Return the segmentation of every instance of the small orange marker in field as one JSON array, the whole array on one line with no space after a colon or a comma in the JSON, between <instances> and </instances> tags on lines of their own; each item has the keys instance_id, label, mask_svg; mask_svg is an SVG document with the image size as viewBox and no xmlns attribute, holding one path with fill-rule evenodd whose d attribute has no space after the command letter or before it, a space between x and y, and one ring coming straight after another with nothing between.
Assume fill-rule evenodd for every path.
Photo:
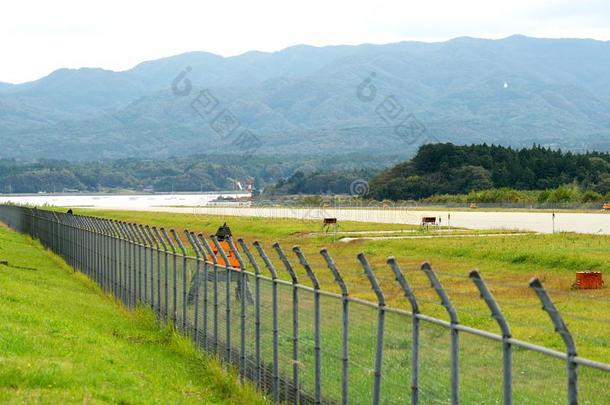
<instances>
[{"instance_id":1,"label":"small orange marker in field","mask_svg":"<svg viewBox=\"0 0 610 405\"><path fill-rule=\"evenodd\" d=\"M576 282L574 285L575 288L582 289L597 289L602 288L604 284L601 272L576 272Z\"/></svg>"}]
</instances>

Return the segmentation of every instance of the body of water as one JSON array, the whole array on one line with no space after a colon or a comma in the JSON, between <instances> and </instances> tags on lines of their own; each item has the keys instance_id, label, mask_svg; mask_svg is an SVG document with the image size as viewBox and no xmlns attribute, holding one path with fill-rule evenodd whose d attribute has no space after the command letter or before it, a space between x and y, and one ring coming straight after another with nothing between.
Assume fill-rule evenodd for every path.
<instances>
[{"instance_id":1,"label":"body of water","mask_svg":"<svg viewBox=\"0 0 610 405\"><path fill-rule=\"evenodd\" d=\"M212 204L219 198L240 198L249 197L251 193L227 192L201 193L171 193L165 194L161 193L151 194L50 194L14 195L0 195L0 203L11 202L17 204L25 204L39 206L49 205L61 207L80 208L107 208L133 210L156 207L197 206ZM226 205L231 203L224 201L222 203Z\"/></svg>"}]
</instances>

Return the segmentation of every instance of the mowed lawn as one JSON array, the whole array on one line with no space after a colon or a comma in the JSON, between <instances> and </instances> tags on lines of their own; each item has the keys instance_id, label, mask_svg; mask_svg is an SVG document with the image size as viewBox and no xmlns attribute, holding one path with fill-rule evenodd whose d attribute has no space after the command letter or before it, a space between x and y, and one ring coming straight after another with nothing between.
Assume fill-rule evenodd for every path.
<instances>
[{"instance_id":1,"label":"mowed lawn","mask_svg":"<svg viewBox=\"0 0 610 405\"><path fill-rule=\"evenodd\" d=\"M168 327L161 327L150 311L143 309L132 311L125 309L83 275L72 271L60 258L45 250L37 243L0 225L0 267L0 403L118 403L127 404L152 403L263 404L265 400L250 385L242 386L234 372L224 370L216 360L207 357L196 350L189 340L180 336Z\"/></svg>"},{"instance_id":2,"label":"mowed lawn","mask_svg":"<svg viewBox=\"0 0 610 405\"><path fill-rule=\"evenodd\" d=\"M275 264L282 278L289 279L271 246L273 242L279 242L293 261L303 283L307 284L307 277L290 251L293 245L300 245L310 261L325 290L339 291L319 252L320 247L327 247L347 282L352 295L371 300L376 299L355 256L360 252L365 252L379 279L387 299L393 307L410 308L386 263L387 256L395 256L412 285L424 313L447 319L445 311L420 268L422 261L430 261L456 307L461 323L498 333L499 329L468 275L471 269L478 268L508 319L515 337L562 351L565 347L535 294L528 286L528 282L533 276L541 279L574 335L579 355L599 361L610 362L610 243L610 235L582 235L567 233L548 235L533 234L514 236L460 238L441 237L432 239L365 240L346 243L335 241L331 235L309 235L321 231L322 225L319 221L144 212L80 210L80 213L126 221L174 228L180 232L187 228L210 236L225 221L230 225L235 238L241 237L250 243L255 240L261 241ZM576 290L572 288L577 271L603 271L606 287L598 290ZM339 230L348 232L413 230L413 226L356 222L341 222Z\"/></svg>"}]
</instances>

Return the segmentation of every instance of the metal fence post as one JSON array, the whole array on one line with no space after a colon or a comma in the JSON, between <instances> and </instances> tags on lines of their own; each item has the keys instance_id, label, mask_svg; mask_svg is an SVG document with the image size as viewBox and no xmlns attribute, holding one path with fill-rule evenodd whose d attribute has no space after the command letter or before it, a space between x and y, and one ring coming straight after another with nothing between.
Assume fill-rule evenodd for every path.
<instances>
[{"instance_id":1,"label":"metal fence post","mask_svg":"<svg viewBox=\"0 0 610 405\"><path fill-rule=\"evenodd\" d=\"M187 280L187 253L185 248L182 242L176 233L174 229L169 230L176 241L181 252L182 256L182 319L182 327L184 331L187 331Z\"/></svg>"},{"instance_id":2,"label":"metal fence post","mask_svg":"<svg viewBox=\"0 0 610 405\"><path fill-rule=\"evenodd\" d=\"M168 251L167 246L164 240L159 231L156 227L152 227L152 229L155 234L163 249L164 257L164 273L165 277L164 284L164 318L167 322L168 314ZM158 278L157 276L158 294L159 313L161 316L161 280L161 261L159 257L158 264Z\"/></svg>"},{"instance_id":3,"label":"metal fence post","mask_svg":"<svg viewBox=\"0 0 610 405\"><path fill-rule=\"evenodd\" d=\"M149 304L149 290L148 285L149 275L148 262L150 257L150 271L152 275L152 255L153 243L149 235L146 231L145 225L140 224L139 229L142 236L146 243L144 253L144 265L143 288L143 298L145 303ZM152 293L150 296L152 301ZM151 254L148 253L150 249Z\"/></svg>"},{"instance_id":4,"label":"metal fence post","mask_svg":"<svg viewBox=\"0 0 610 405\"><path fill-rule=\"evenodd\" d=\"M257 240L253 244L257 250L271 274L272 280L272 295L273 329L273 392L274 402L279 403L279 315L278 296L277 273L272 263L269 259L261 244Z\"/></svg>"},{"instance_id":5,"label":"metal fence post","mask_svg":"<svg viewBox=\"0 0 610 405\"><path fill-rule=\"evenodd\" d=\"M214 344L214 352L218 354L218 284L218 264L217 257L208 242L202 234L199 234L199 238L206 250L213 263L214 274L213 275L214 288L213 311L213 322ZM207 269L205 269L206 274L205 275L204 295L204 299L207 303L207 288L208 276ZM207 321L204 325L207 329ZM205 309L207 312L207 305ZM203 318L207 320L207 317ZM207 334L206 337L207 340Z\"/></svg>"},{"instance_id":6,"label":"metal fence post","mask_svg":"<svg viewBox=\"0 0 610 405\"><path fill-rule=\"evenodd\" d=\"M134 304L135 306L141 299L141 287L142 265L141 248L144 243L140 236L138 229L138 225L133 222L130 226L133 235L134 241Z\"/></svg>"},{"instance_id":7,"label":"metal fence post","mask_svg":"<svg viewBox=\"0 0 610 405\"><path fill-rule=\"evenodd\" d=\"M171 239L164 228L160 228L161 233L165 237L172 252L173 276L172 295L173 293L172 302L172 322L175 328L177 325L177 282L177 258L175 246ZM166 275L168 271L166 268Z\"/></svg>"},{"instance_id":8,"label":"metal fence post","mask_svg":"<svg viewBox=\"0 0 610 405\"><path fill-rule=\"evenodd\" d=\"M457 313L453 305L429 263L423 263L421 267L422 271L426 274L431 283L432 286L441 300L441 304L445 307L449 315L451 324L451 390L452 404L455 405L459 404L459 339L458 330L454 327L459 324Z\"/></svg>"},{"instance_id":9,"label":"metal fence post","mask_svg":"<svg viewBox=\"0 0 610 405\"><path fill-rule=\"evenodd\" d=\"M190 232L191 238L194 243L199 254L204 267L204 295L202 307L203 311L203 315L204 329L203 333L204 337L204 341L203 345L205 350L208 350L207 341L207 332L208 334L207 326L208 322L207 317L208 317L207 304L208 302L207 297L207 257L203 246L195 233ZM195 282L196 283L194 296L195 308L195 326L198 345L199 343L199 320L198 322L199 314L199 291L201 284L200 264L197 268L197 274Z\"/></svg>"},{"instance_id":10,"label":"metal fence post","mask_svg":"<svg viewBox=\"0 0 610 405\"><path fill-rule=\"evenodd\" d=\"M261 340L261 315L260 311L261 307L260 290L260 279L261 273L258 264L243 239L239 238L238 242L252 266L255 273L255 365L256 369L255 378L256 385L259 390L262 386L261 348L260 344Z\"/></svg>"},{"instance_id":11,"label":"metal fence post","mask_svg":"<svg viewBox=\"0 0 610 405\"><path fill-rule=\"evenodd\" d=\"M325 247L319 251L320 253L326 261L328 267L341 291L342 301L342 404L347 405L349 402L349 352L348 348L349 338L349 292L343 279L332 258Z\"/></svg>"},{"instance_id":12,"label":"metal fence post","mask_svg":"<svg viewBox=\"0 0 610 405\"><path fill-rule=\"evenodd\" d=\"M380 403L383 354L384 323L385 321L385 297L379 285L376 277L368 261L363 253L359 253L357 257L360 262L369 281L377 297L379 310L378 317L377 340L376 344L375 369L375 374L372 404L377 405Z\"/></svg>"},{"instance_id":13,"label":"metal fence post","mask_svg":"<svg viewBox=\"0 0 610 405\"><path fill-rule=\"evenodd\" d=\"M193 339L198 346L199 342L199 331L198 326L199 305L198 292L200 284L200 268L202 252L201 252L197 243L195 234L187 229L185 229L184 232L196 256L196 267L195 274L191 281L191 286L185 300L185 305L193 303L193 309L194 313L193 318L192 333Z\"/></svg>"},{"instance_id":14,"label":"metal fence post","mask_svg":"<svg viewBox=\"0 0 610 405\"><path fill-rule=\"evenodd\" d=\"M128 236L129 246L129 254L128 289L128 306L132 307L134 302L135 296L135 287L136 260L135 253L135 238L132 232L131 224L126 222L125 225L126 232Z\"/></svg>"},{"instance_id":15,"label":"metal fence post","mask_svg":"<svg viewBox=\"0 0 610 405\"><path fill-rule=\"evenodd\" d=\"M160 246L156 236L148 225L146 225L145 230L149 237L155 250L151 249L150 262L151 262L150 279L150 294L151 308L156 311L157 315L160 315L160 282L158 276L160 272ZM157 264L157 303L155 308L155 288L154 283L155 275L154 277L155 271L154 258L155 252L156 250Z\"/></svg>"},{"instance_id":16,"label":"metal fence post","mask_svg":"<svg viewBox=\"0 0 610 405\"><path fill-rule=\"evenodd\" d=\"M111 224L114 230L116 236L114 240L114 264L113 268L114 290L114 296L116 299L120 299L122 294L121 285L121 260L122 232L119 225L117 221L111 219Z\"/></svg>"},{"instance_id":17,"label":"metal fence post","mask_svg":"<svg viewBox=\"0 0 610 405\"><path fill-rule=\"evenodd\" d=\"M143 226L140 224L134 224L134 230L136 235L139 242L138 251L139 249L138 258L138 299L140 303L144 303L146 299L145 296L146 290L147 262L147 240L142 230Z\"/></svg>"},{"instance_id":18,"label":"metal fence post","mask_svg":"<svg viewBox=\"0 0 610 405\"><path fill-rule=\"evenodd\" d=\"M101 230L102 238L101 242L102 246L102 264L103 286L105 292L108 293L110 289L110 231L108 228L108 224L107 220L103 219L98 219L98 224Z\"/></svg>"},{"instance_id":19,"label":"metal fence post","mask_svg":"<svg viewBox=\"0 0 610 405\"><path fill-rule=\"evenodd\" d=\"M95 229L97 233L97 246L98 251L97 264L97 272L99 280L99 283L103 291L106 292L107 285L106 278L106 268L105 264L106 254L106 238L103 220L97 218L93 218L93 224Z\"/></svg>"},{"instance_id":20,"label":"metal fence post","mask_svg":"<svg viewBox=\"0 0 610 405\"><path fill-rule=\"evenodd\" d=\"M538 278L533 278L528 284L534 291L542 303L542 309L547 312L553 323L556 331L561 337L567 349L567 391L569 405L576 405L578 401L577 363L574 362L574 358L577 357L575 343L571 334L567 326Z\"/></svg>"},{"instance_id":21,"label":"metal fence post","mask_svg":"<svg viewBox=\"0 0 610 405\"><path fill-rule=\"evenodd\" d=\"M292 298L293 334L292 338L293 346L293 386L294 394L293 402L297 405L299 402L300 385L299 378L299 300L298 296L299 292L298 285L299 283L298 278L291 264L282 249L279 243L274 243L273 246L277 253L292 281Z\"/></svg>"},{"instance_id":22,"label":"metal fence post","mask_svg":"<svg viewBox=\"0 0 610 405\"><path fill-rule=\"evenodd\" d=\"M122 244L123 257L122 260L122 299L124 304L128 306L128 288L129 284L128 280L128 266L130 265L129 254L129 243L128 239L129 237L125 227L125 222L119 221L118 223L121 229L123 235Z\"/></svg>"},{"instance_id":23,"label":"metal fence post","mask_svg":"<svg viewBox=\"0 0 610 405\"><path fill-rule=\"evenodd\" d=\"M394 273L397 281L403 291L405 296L410 304L412 312L412 362L411 367L412 371L411 390L411 403L414 405L418 404L419 400L419 320L418 315L420 312L416 298L409 284L403 274L394 257L391 257L386 261Z\"/></svg>"},{"instance_id":24,"label":"metal fence post","mask_svg":"<svg viewBox=\"0 0 610 405\"><path fill-rule=\"evenodd\" d=\"M495 299L487 287L480 274L477 270L472 270L469 275L472 280L479 290L483 299L486 303L491 312L491 316L497 321L502 333L503 355L503 395L504 405L512 405L512 347L510 341L512 334L508 324Z\"/></svg>"},{"instance_id":25,"label":"metal fence post","mask_svg":"<svg viewBox=\"0 0 610 405\"><path fill-rule=\"evenodd\" d=\"M316 404L320 404L322 400L321 373L321 321L320 298L320 284L317 277L313 271L305 256L298 246L294 246L293 251L298 258L300 263L305 270L308 277L312 283L314 290L314 342L315 376L315 400Z\"/></svg>"},{"instance_id":26,"label":"metal fence post","mask_svg":"<svg viewBox=\"0 0 610 405\"><path fill-rule=\"evenodd\" d=\"M211 238L217 250L224 262L225 272L226 277L225 288L226 301L225 308L225 317L226 347L225 349L228 363L232 362L232 352L231 325L232 321L231 300L231 282L232 270L227 256L224 250L220 244L217 237L211 234Z\"/></svg>"},{"instance_id":27,"label":"metal fence post","mask_svg":"<svg viewBox=\"0 0 610 405\"><path fill-rule=\"evenodd\" d=\"M246 341L245 343L246 327L246 303L248 299L246 285L247 281L246 276L246 266L231 237L228 237L227 241L233 254L238 262L240 267L240 285L238 286L240 293L240 347L240 375L242 382L246 376L245 359L245 349Z\"/></svg>"}]
</instances>

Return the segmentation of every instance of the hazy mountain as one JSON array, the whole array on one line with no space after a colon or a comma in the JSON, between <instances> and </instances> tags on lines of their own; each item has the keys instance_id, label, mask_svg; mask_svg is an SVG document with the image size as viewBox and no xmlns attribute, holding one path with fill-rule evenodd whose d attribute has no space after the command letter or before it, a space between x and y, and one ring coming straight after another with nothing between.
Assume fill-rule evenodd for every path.
<instances>
[{"instance_id":1,"label":"hazy mountain","mask_svg":"<svg viewBox=\"0 0 610 405\"><path fill-rule=\"evenodd\" d=\"M201 51L141 63L129 71L115 72L99 69L59 70L40 80L20 85L0 84L0 139L5 146L0 151L0 157L87 159L126 157L163 157L201 152L241 152L231 142L236 137L216 133L209 124L216 114L226 108L235 116L241 127L251 129L260 138L261 146L255 153L318 153L327 155L360 152L379 154L412 153L420 143L434 139L459 143L484 142L526 147L534 143L577 150L594 149L610 150L610 43L591 40L561 39L540 39L515 36L500 40L460 38L441 43L402 42L397 44L323 47L295 46L276 53L251 52L228 59ZM191 103L204 87L219 103L210 116L200 116L191 107ZM172 83L186 68L193 87L188 95L178 96L171 91ZM401 113L397 118L385 121L375 112L384 110L380 104L389 96L393 96ZM376 95L372 101L367 101L367 93L358 98L358 87L372 72ZM394 127L407 116L414 129L401 138L395 134ZM184 89L184 81L177 88Z\"/></svg>"}]
</instances>

